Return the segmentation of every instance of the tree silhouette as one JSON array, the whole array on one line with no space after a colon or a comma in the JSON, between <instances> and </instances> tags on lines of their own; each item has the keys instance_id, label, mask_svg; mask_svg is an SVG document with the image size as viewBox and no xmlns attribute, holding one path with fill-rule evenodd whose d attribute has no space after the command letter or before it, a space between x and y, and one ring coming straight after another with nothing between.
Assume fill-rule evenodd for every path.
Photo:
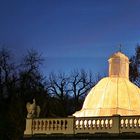
<instances>
[{"instance_id":1,"label":"tree silhouette","mask_svg":"<svg viewBox=\"0 0 140 140\"><path fill-rule=\"evenodd\" d=\"M137 46L135 50L135 55L134 55L130 58L129 73L130 81L131 81L135 84L140 87L140 46L138 43Z\"/></svg>"},{"instance_id":2,"label":"tree silhouette","mask_svg":"<svg viewBox=\"0 0 140 140\"><path fill-rule=\"evenodd\" d=\"M72 115L75 111L80 109L82 105L84 99L86 95L92 86L94 86L97 81L93 80L92 74L83 70L75 70L69 74L61 73L56 74L52 73L46 78L41 72L40 67L43 62L41 55L37 51L33 50L29 50L25 56L23 57L22 61L18 63L14 62L13 55L7 48L3 47L0 50L0 112L0 139L4 139L17 140L22 139L24 133L27 113L26 106L27 102L32 102L34 98L41 109L40 117L58 117L58 116L62 117Z\"/></svg>"}]
</instances>

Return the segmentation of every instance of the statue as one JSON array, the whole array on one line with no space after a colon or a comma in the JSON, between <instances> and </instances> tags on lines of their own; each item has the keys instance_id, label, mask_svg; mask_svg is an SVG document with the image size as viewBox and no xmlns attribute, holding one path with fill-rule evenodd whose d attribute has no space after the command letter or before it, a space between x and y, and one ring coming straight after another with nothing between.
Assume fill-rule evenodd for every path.
<instances>
[{"instance_id":1,"label":"statue","mask_svg":"<svg viewBox=\"0 0 140 140\"><path fill-rule=\"evenodd\" d=\"M36 103L35 99L33 99L33 103L31 104L29 101L26 105L27 111L28 112L27 117L28 118L32 118L39 117L40 111L40 107L36 105Z\"/></svg>"}]
</instances>

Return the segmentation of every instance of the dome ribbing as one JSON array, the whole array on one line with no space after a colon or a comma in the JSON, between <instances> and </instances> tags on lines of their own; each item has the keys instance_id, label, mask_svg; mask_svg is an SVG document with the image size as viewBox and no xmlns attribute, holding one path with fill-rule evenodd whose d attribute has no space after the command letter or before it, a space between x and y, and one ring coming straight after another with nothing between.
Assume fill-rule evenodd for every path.
<instances>
[{"instance_id":1,"label":"dome ribbing","mask_svg":"<svg viewBox=\"0 0 140 140\"><path fill-rule=\"evenodd\" d=\"M120 52L118 52L116 53L110 57L109 62L109 77L104 78L98 82L96 86L93 87L87 96L84 102L82 109L73 114L74 116L79 117L99 116L110 116L118 114L119 115L140 115L140 91L138 87L129 81L129 58Z\"/></svg>"}]
</instances>

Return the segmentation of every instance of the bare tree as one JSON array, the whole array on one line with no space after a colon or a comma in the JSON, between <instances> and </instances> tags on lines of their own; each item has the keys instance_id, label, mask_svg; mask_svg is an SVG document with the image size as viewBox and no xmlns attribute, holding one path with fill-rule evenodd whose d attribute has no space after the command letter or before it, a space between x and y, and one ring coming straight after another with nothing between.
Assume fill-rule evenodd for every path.
<instances>
[{"instance_id":1,"label":"bare tree","mask_svg":"<svg viewBox=\"0 0 140 140\"><path fill-rule=\"evenodd\" d=\"M39 54L36 50L32 49L28 50L27 54L23 59L22 67L23 66L22 68L26 69L26 71L31 72L35 71L33 72L35 72L39 70L39 68L43 61L43 59L41 55L42 54Z\"/></svg>"},{"instance_id":2,"label":"bare tree","mask_svg":"<svg viewBox=\"0 0 140 140\"><path fill-rule=\"evenodd\" d=\"M80 98L81 100L83 96L84 98L88 92L94 84L92 74L90 73L88 73L83 70L78 71L74 70L71 74L71 76L69 77L71 77L70 81L71 85L71 95L73 96L74 102L74 111L79 110L81 108L80 103Z\"/></svg>"},{"instance_id":3,"label":"bare tree","mask_svg":"<svg viewBox=\"0 0 140 140\"><path fill-rule=\"evenodd\" d=\"M77 71L79 70L75 70L68 75L64 74L65 73L60 73L57 75L53 73L50 74L48 79L47 86L48 93L49 93L51 97L54 97L58 99L61 104L62 110L63 113L64 111L65 116L71 114L77 110L79 110L80 109L84 99L90 89L94 86L99 79L99 74L97 78L97 75L95 80L94 80L91 72L87 72L83 70ZM98 80L96 79L98 78Z\"/></svg>"},{"instance_id":4,"label":"bare tree","mask_svg":"<svg viewBox=\"0 0 140 140\"><path fill-rule=\"evenodd\" d=\"M20 68L21 68L20 73L20 85L24 90L22 91L26 92L26 89L28 89L30 93L31 91L32 93L33 89L37 89L36 90L42 85L43 78L44 79L41 73L40 74L40 69L39 69L41 64L42 64L43 59L42 59L40 54L34 50L29 50L27 54L23 59L23 61Z\"/></svg>"},{"instance_id":5,"label":"bare tree","mask_svg":"<svg viewBox=\"0 0 140 140\"><path fill-rule=\"evenodd\" d=\"M1 98L4 97L8 97L10 93L9 94L11 84L13 83L13 80L15 80L15 69L14 62L13 64L11 60L12 58L11 53L7 48L3 47L0 50L0 90Z\"/></svg>"},{"instance_id":6,"label":"bare tree","mask_svg":"<svg viewBox=\"0 0 140 140\"><path fill-rule=\"evenodd\" d=\"M56 75L53 73L52 72L49 76L47 84L47 89L50 95L57 98L61 105L61 109L64 114L62 115L66 116L67 112L67 103L69 88L69 77L66 77L68 76L64 73L60 73L57 75Z\"/></svg>"}]
</instances>

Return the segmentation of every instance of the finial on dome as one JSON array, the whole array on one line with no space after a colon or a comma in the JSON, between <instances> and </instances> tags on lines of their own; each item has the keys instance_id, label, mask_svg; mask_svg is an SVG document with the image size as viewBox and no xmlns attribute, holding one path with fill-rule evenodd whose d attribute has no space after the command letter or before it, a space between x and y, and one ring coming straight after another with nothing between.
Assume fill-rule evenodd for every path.
<instances>
[{"instance_id":1,"label":"finial on dome","mask_svg":"<svg viewBox=\"0 0 140 140\"><path fill-rule=\"evenodd\" d=\"M119 52L122 52L122 44L119 44Z\"/></svg>"}]
</instances>

